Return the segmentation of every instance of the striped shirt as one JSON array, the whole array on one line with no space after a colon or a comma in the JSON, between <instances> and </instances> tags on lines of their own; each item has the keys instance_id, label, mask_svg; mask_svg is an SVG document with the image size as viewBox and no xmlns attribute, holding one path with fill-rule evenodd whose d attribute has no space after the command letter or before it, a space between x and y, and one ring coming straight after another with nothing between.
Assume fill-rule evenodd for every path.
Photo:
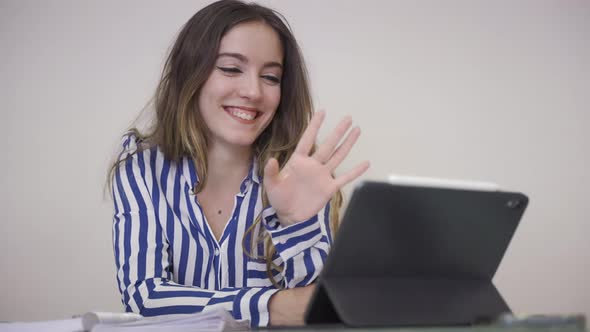
<instances>
[{"instance_id":1,"label":"striped shirt","mask_svg":"<svg viewBox=\"0 0 590 332\"><path fill-rule=\"evenodd\" d=\"M221 308L228 311L238 320L249 320L252 326L267 326L269 321L268 302L277 289L267 277L265 261L248 256L245 251L263 256L263 245L244 234L262 212L262 220L255 228L253 234L260 234L263 230L269 233L277 252L273 258L274 263L283 268L273 276L276 282L286 288L309 285L316 279L324 263L332 243L329 224L329 204L310 220L284 227L279 224L276 213L272 207L263 208L261 195L262 185L254 161L235 198L233 211L219 241L215 238L192 188L199 182L192 158L185 157L177 162L167 161L160 149L155 147L138 151L138 139L130 133L123 137L120 163L115 172L112 190L114 201L113 239L118 285L126 311L148 316L192 313Z\"/></svg>"}]
</instances>

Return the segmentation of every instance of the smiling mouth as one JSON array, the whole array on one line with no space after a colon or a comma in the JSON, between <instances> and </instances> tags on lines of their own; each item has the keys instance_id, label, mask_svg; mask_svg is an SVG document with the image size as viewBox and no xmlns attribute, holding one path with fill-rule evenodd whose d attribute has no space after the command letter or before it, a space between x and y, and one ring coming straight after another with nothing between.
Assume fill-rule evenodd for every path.
<instances>
[{"instance_id":1,"label":"smiling mouth","mask_svg":"<svg viewBox=\"0 0 590 332\"><path fill-rule=\"evenodd\" d=\"M223 106L224 110L233 117L246 122L254 122L254 120L262 113L252 108L241 107L229 106Z\"/></svg>"}]
</instances>

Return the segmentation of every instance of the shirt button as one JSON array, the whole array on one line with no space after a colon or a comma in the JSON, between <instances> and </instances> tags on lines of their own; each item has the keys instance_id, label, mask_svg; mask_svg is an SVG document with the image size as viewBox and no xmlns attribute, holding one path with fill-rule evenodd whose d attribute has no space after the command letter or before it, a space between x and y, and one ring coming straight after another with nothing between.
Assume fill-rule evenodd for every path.
<instances>
[{"instance_id":1,"label":"shirt button","mask_svg":"<svg viewBox=\"0 0 590 332\"><path fill-rule=\"evenodd\" d=\"M215 256L219 256L219 250L217 249L215 249L215 253L214 251Z\"/></svg>"},{"instance_id":2,"label":"shirt button","mask_svg":"<svg viewBox=\"0 0 590 332\"><path fill-rule=\"evenodd\" d=\"M280 239L279 242L280 244L284 245L286 243L285 239Z\"/></svg>"}]
</instances>

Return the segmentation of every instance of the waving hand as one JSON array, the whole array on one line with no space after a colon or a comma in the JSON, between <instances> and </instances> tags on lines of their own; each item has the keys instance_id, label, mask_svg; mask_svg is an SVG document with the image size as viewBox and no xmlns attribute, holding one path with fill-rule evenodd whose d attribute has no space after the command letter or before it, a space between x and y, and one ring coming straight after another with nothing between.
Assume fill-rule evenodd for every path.
<instances>
[{"instance_id":1,"label":"waving hand","mask_svg":"<svg viewBox=\"0 0 590 332\"><path fill-rule=\"evenodd\" d=\"M284 226L307 220L318 213L341 187L362 175L369 167L369 161L363 162L347 172L337 177L332 176L333 172L344 160L357 140L360 134L360 130L357 126L349 132L342 144L338 145L352 124L351 117L344 118L314 153L309 155L325 116L325 112L319 112L314 115L297 146L293 154L284 167L279 171L278 161L274 158L269 160L264 169L264 184L271 206L276 209L280 224Z\"/></svg>"}]
</instances>

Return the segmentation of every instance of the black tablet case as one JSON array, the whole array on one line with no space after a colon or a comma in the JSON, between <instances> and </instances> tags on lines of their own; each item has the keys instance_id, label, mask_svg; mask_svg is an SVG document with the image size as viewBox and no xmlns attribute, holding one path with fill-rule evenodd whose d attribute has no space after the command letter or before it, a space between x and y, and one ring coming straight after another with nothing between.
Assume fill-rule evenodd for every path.
<instances>
[{"instance_id":1,"label":"black tablet case","mask_svg":"<svg viewBox=\"0 0 590 332\"><path fill-rule=\"evenodd\" d=\"M431 188L401 186L378 182L362 182L354 191L344 216L334 245L318 281L315 293L306 312L306 324L343 324L351 326L426 326L469 325L494 318L511 310L491 282L529 200L522 193Z\"/></svg>"}]
</instances>

